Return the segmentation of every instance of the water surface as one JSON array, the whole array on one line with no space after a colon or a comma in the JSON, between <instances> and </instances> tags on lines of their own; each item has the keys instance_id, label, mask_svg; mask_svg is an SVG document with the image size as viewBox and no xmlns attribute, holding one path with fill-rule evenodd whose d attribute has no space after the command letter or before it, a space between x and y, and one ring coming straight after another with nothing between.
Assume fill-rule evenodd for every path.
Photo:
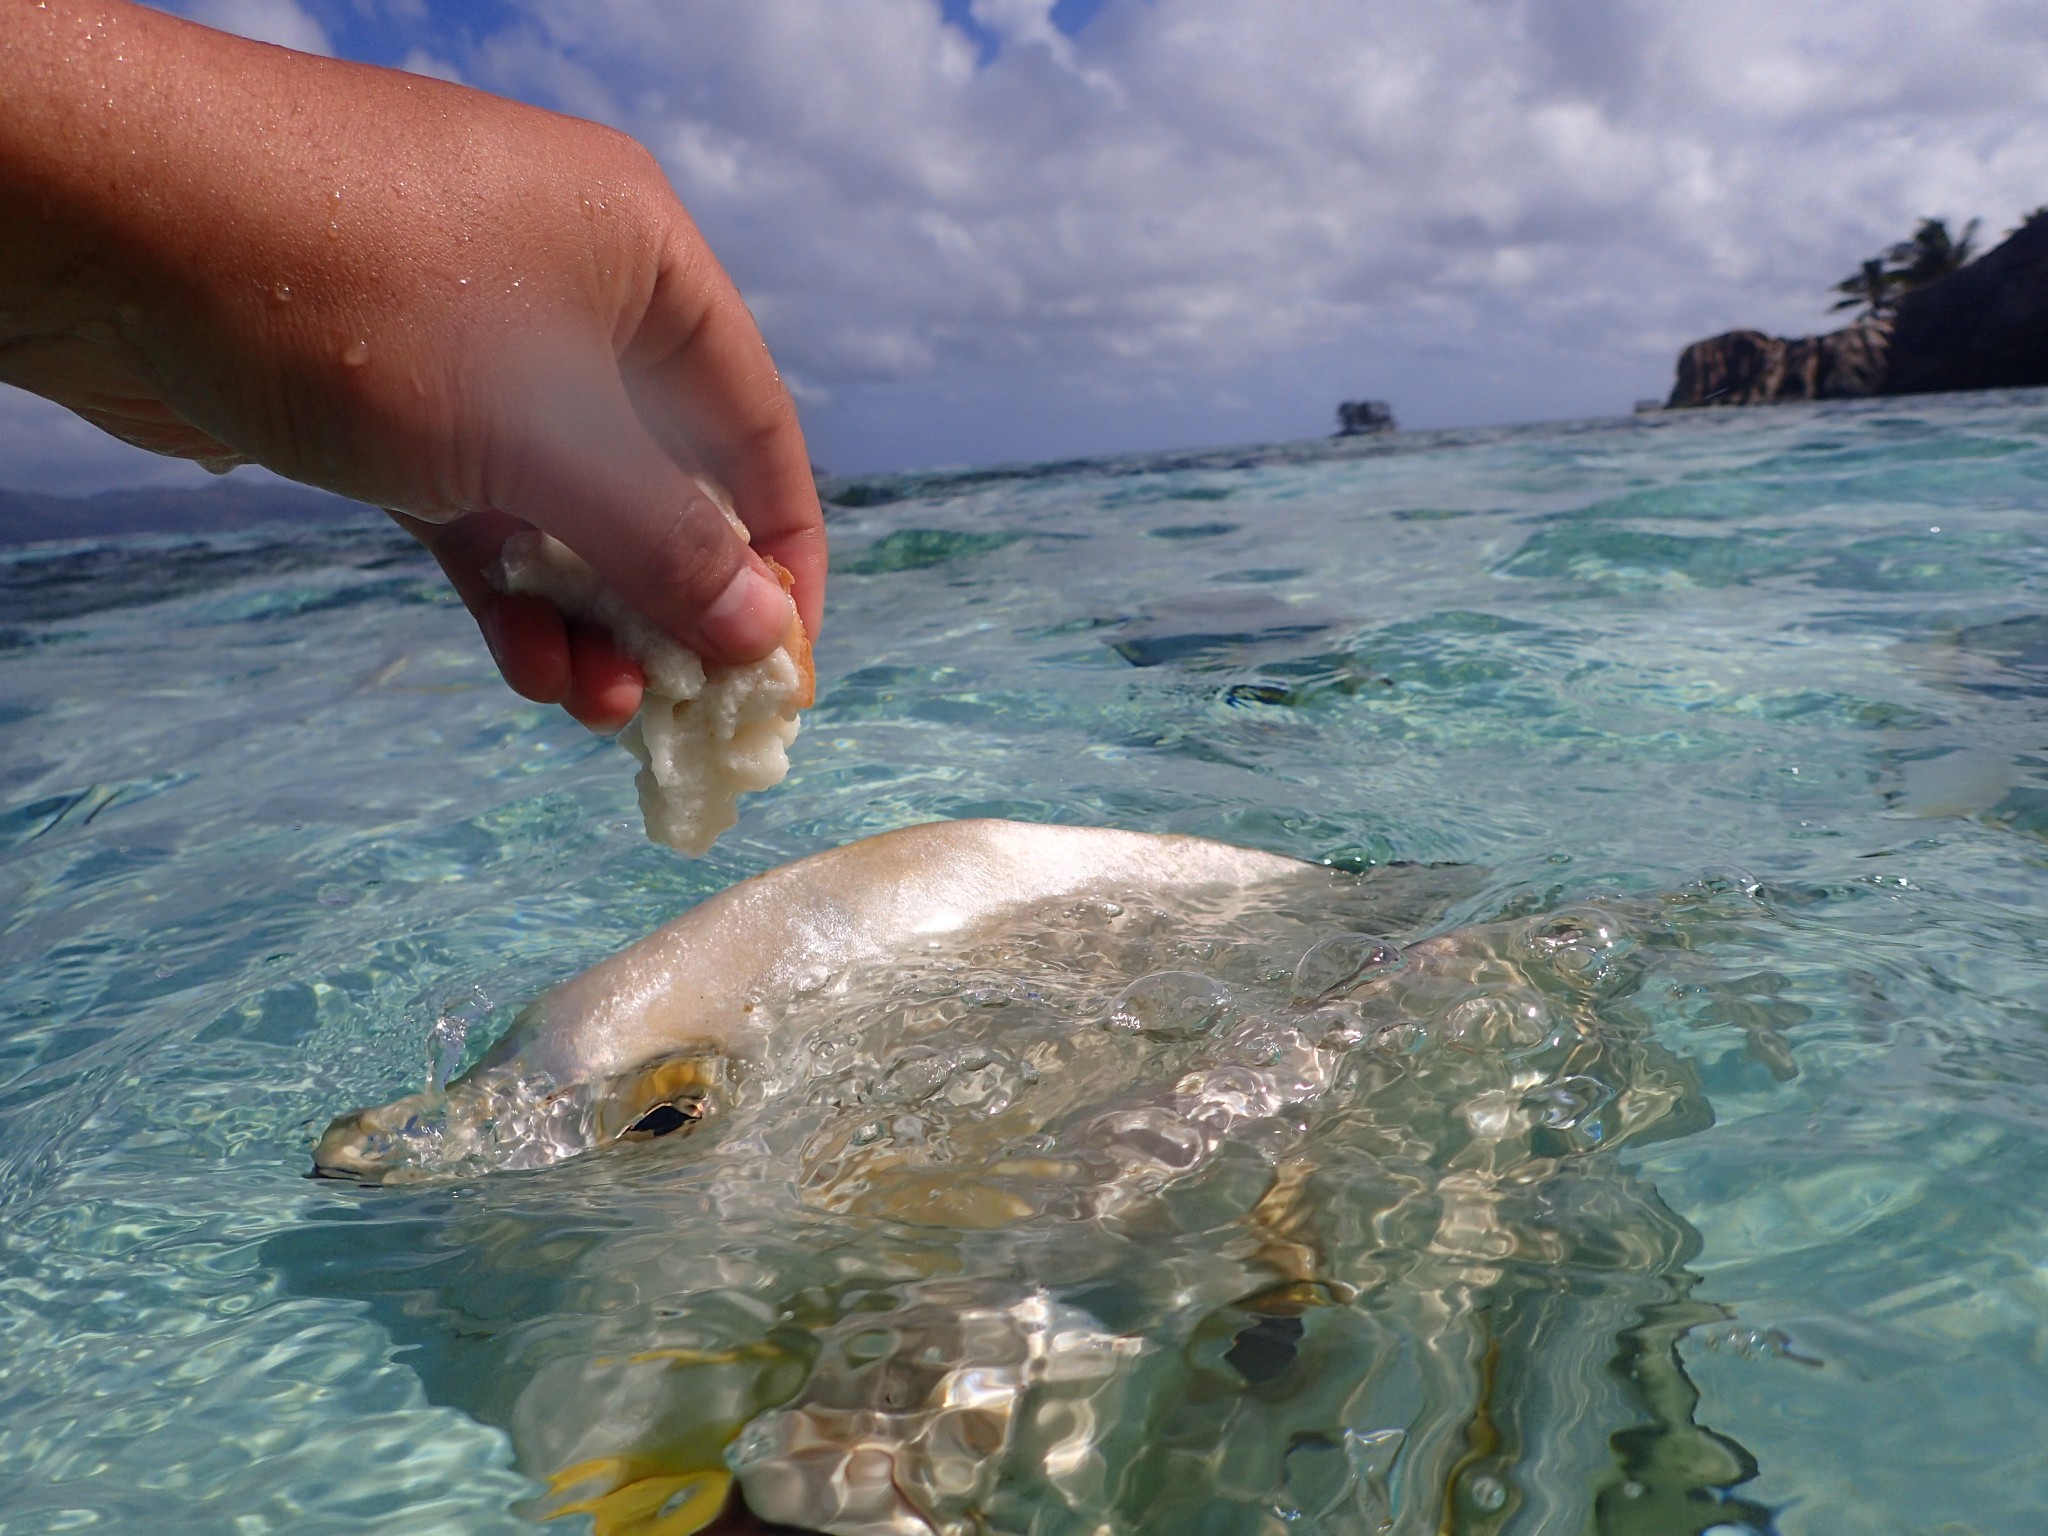
<instances>
[{"instance_id":1,"label":"water surface","mask_svg":"<svg viewBox=\"0 0 2048 1536\"><path fill-rule=\"evenodd\" d=\"M726 1403L695 1429L627 1427L623 1444L724 1443L740 1421L822 1398L913 1343L954 1361L1034 1316L1120 1364L1045 1394L1097 1415L1069 1447L1097 1473L1013 1495L1003 1528L1248 1531L2033 1532L2048 1501L2048 1263L2043 836L2047 836L2048 400L2025 394L1669 417L841 485L831 620L793 776L695 865L643 841L624 755L505 691L428 563L373 525L8 552L0 582L0 1530L575 1531L587 1515L538 1525L543 1475L639 1387L610 1360L669 1350L656 1388ZM837 1023L861 1048L719 1135L399 1192L338 1191L303 1179L309 1144L333 1112L403 1094L476 1055L526 998L749 871L909 821L976 814L1202 833L1356 870L1389 940L1520 969L1431 993L1417 958L1349 1036L1323 1018L1295 1060L1232 1028L1164 1043L1114 1031L1111 979L1012 951L856 989ZM1104 1114L1156 1110L1191 1071L1309 1074L1188 1165L1137 1166ZM965 1189L1016 1149L986 1126L1036 1103L1053 1153L1108 1157L992 1223ZM1279 974L1319 932L1313 915L1245 976L1184 946L1198 921L1140 936L1128 967L1209 974L1298 1024ZM1452 1015L1526 984L1578 1043L1540 1060L1507 1024L1475 1046ZM702 1361L745 1349L765 1365L738 1383ZM1512 1092L1506 1131L1473 1115Z\"/></svg>"}]
</instances>

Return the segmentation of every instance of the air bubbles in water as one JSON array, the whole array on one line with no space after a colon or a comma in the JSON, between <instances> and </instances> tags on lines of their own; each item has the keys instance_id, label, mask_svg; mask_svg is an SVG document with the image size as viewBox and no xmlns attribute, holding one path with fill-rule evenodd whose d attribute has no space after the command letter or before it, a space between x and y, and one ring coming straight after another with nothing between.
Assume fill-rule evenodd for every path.
<instances>
[{"instance_id":1,"label":"air bubbles in water","mask_svg":"<svg viewBox=\"0 0 2048 1536\"><path fill-rule=\"evenodd\" d=\"M1522 932L1518 946L1525 958L1548 967L1573 987L1588 991L1600 989L1617 975L1617 964L1633 946L1630 937L1613 914L1597 907L1569 908L1537 920Z\"/></svg>"},{"instance_id":2,"label":"air bubbles in water","mask_svg":"<svg viewBox=\"0 0 2048 1536\"><path fill-rule=\"evenodd\" d=\"M468 1030L468 1019L444 1014L437 1018L430 1033L430 1088L439 1091L453 1077L462 1057Z\"/></svg>"},{"instance_id":3,"label":"air bubbles in water","mask_svg":"<svg viewBox=\"0 0 2048 1536\"><path fill-rule=\"evenodd\" d=\"M1293 997L1297 1003L1311 1003L1354 990L1372 977L1397 969L1404 960L1398 947L1366 934L1348 933L1327 938L1313 945L1298 961L1293 978Z\"/></svg>"},{"instance_id":4,"label":"air bubbles in water","mask_svg":"<svg viewBox=\"0 0 2048 1536\"><path fill-rule=\"evenodd\" d=\"M1018 1074L1014 1062L992 1049L970 1043L947 1049L914 1048L903 1053L883 1076L883 1093L888 1101L910 1106L936 1105L953 1108L979 1108L985 1113L998 1113L1009 1105Z\"/></svg>"},{"instance_id":5,"label":"air bubbles in water","mask_svg":"<svg viewBox=\"0 0 2048 1536\"><path fill-rule=\"evenodd\" d=\"M885 1080L890 1090L890 1098L905 1105L919 1105L933 1097L947 1082L957 1066L951 1053L922 1051L900 1058L888 1071Z\"/></svg>"},{"instance_id":6,"label":"air bubbles in water","mask_svg":"<svg viewBox=\"0 0 2048 1536\"><path fill-rule=\"evenodd\" d=\"M1289 1522L1304 1519L1320 1521L1336 1513L1354 1492L1359 1477L1341 1439L1320 1434L1307 1434L1298 1438L1285 1457L1285 1502L1276 1509Z\"/></svg>"},{"instance_id":7,"label":"air bubbles in water","mask_svg":"<svg viewBox=\"0 0 2048 1536\"><path fill-rule=\"evenodd\" d=\"M1704 871L1688 888L1706 895L1735 895L1748 900L1758 899L1762 891L1762 882L1755 876L1737 866L1721 866Z\"/></svg>"},{"instance_id":8,"label":"air bubbles in water","mask_svg":"<svg viewBox=\"0 0 2048 1536\"><path fill-rule=\"evenodd\" d=\"M1125 988L1113 1005L1106 1021L1110 1030L1169 1040L1194 1039L1211 1033L1229 1015L1231 992L1218 981L1196 971L1158 971L1141 977Z\"/></svg>"},{"instance_id":9,"label":"air bubbles in water","mask_svg":"<svg viewBox=\"0 0 2048 1536\"><path fill-rule=\"evenodd\" d=\"M1570 950L1604 949L1611 946L1619 935L1608 914L1592 908L1576 908L1550 914L1533 922L1524 933L1522 948L1533 958L1549 958Z\"/></svg>"},{"instance_id":10,"label":"air bubbles in water","mask_svg":"<svg viewBox=\"0 0 2048 1536\"><path fill-rule=\"evenodd\" d=\"M1126 1174L1144 1171L1175 1178L1199 1166L1215 1145L1203 1131L1163 1107L1149 1106L1111 1112L1093 1120L1084 1135L1084 1142L1109 1155Z\"/></svg>"},{"instance_id":11,"label":"air bubbles in water","mask_svg":"<svg viewBox=\"0 0 2048 1536\"><path fill-rule=\"evenodd\" d=\"M961 1002L969 1008L984 1009L998 1009L1017 1001L1025 994L1019 986L1006 977L986 976L977 978L963 985L956 994Z\"/></svg>"},{"instance_id":12,"label":"air bubbles in water","mask_svg":"<svg viewBox=\"0 0 2048 1536\"><path fill-rule=\"evenodd\" d=\"M444 1088L460 1068L469 1033L474 1025L490 1013L494 1004L482 987L473 987L468 994L442 1001L428 1031L428 1088L437 1092Z\"/></svg>"},{"instance_id":13,"label":"air bubbles in water","mask_svg":"<svg viewBox=\"0 0 2048 1536\"><path fill-rule=\"evenodd\" d=\"M1736 1321L1701 1330L1693 1335L1704 1348L1717 1352L1724 1352L1745 1360L1780 1359L1811 1366L1823 1364L1820 1360L1801 1351L1790 1336L1780 1329L1748 1327Z\"/></svg>"},{"instance_id":14,"label":"air bubbles in water","mask_svg":"<svg viewBox=\"0 0 2048 1536\"><path fill-rule=\"evenodd\" d=\"M1472 1503L1480 1510L1489 1513L1497 1512L1507 1505L1508 1490L1500 1479L1490 1473L1478 1473L1470 1478L1466 1486L1466 1492Z\"/></svg>"},{"instance_id":15,"label":"air bubbles in water","mask_svg":"<svg viewBox=\"0 0 2048 1536\"><path fill-rule=\"evenodd\" d=\"M1616 1095L1610 1086L1596 1078L1581 1075L1563 1078L1534 1090L1523 1097L1521 1106L1532 1113L1539 1124L1554 1130L1578 1130L1597 1140L1597 1131L1589 1123Z\"/></svg>"},{"instance_id":16,"label":"air bubbles in water","mask_svg":"<svg viewBox=\"0 0 2048 1536\"><path fill-rule=\"evenodd\" d=\"M1406 1433L1397 1427L1370 1431L1345 1430L1344 1449L1355 1475L1355 1506L1367 1531L1384 1532L1392 1527L1392 1497L1389 1485L1393 1465L1405 1445Z\"/></svg>"},{"instance_id":17,"label":"air bubbles in water","mask_svg":"<svg viewBox=\"0 0 2048 1536\"><path fill-rule=\"evenodd\" d=\"M1355 1009L1341 1006L1324 1006L1300 1018L1299 1025L1305 1036L1316 1045L1332 1050L1348 1050L1364 1042L1372 1032L1361 1015Z\"/></svg>"},{"instance_id":18,"label":"air bubbles in water","mask_svg":"<svg viewBox=\"0 0 2048 1536\"><path fill-rule=\"evenodd\" d=\"M1451 1048L1478 1053L1535 1046L1547 1039L1551 1029L1549 1010L1539 995L1516 989L1469 998L1450 1009L1431 1032L1438 1042Z\"/></svg>"}]
</instances>

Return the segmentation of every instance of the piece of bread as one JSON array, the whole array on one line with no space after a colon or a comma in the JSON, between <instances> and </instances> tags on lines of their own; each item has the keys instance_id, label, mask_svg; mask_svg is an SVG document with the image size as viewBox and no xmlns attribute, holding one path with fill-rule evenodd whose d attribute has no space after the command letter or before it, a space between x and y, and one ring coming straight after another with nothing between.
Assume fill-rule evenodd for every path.
<instances>
[{"instance_id":1,"label":"piece of bread","mask_svg":"<svg viewBox=\"0 0 2048 1536\"><path fill-rule=\"evenodd\" d=\"M635 781L648 837L688 855L700 855L737 820L737 796L779 783L788 772L787 748L799 730L798 712L812 704L815 681L809 640L793 609L781 646L762 660L739 666L708 665L629 604L572 551L548 535L531 530L511 537L486 575L499 592L542 596L569 617L608 629L622 652L640 664L645 677L644 702L618 739L643 765ZM777 562L763 558L788 593L794 580ZM739 533L747 534L720 495L712 493Z\"/></svg>"}]
</instances>

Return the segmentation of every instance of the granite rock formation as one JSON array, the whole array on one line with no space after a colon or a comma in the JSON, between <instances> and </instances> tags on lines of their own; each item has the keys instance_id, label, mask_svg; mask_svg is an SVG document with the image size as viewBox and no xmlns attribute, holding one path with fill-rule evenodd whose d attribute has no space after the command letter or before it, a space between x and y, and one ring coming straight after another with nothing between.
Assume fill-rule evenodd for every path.
<instances>
[{"instance_id":1,"label":"granite rock formation","mask_svg":"<svg viewBox=\"0 0 2048 1536\"><path fill-rule=\"evenodd\" d=\"M1666 406L1745 405L1790 401L1862 397L1881 392L1885 377L1890 321L1867 320L1818 337L1782 338L1751 330L1737 330L1691 344L1680 356L1675 386Z\"/></svg>"},{"instance_id":2,"label":"granite rock formation","mask_svg":"<svg viewBox=\"0 0 2048 1536\"><path fill-rule=\"evenodd\" d=\"M1883 392L1904 394L2048 385L2048 210L2034 214L2006 241L1973 263L1936 282L1908 293L1898 305Z\"/></svg>"},{"instance_id":3,"label":"granite rock formation","mask_svg":"<svg viewBox=\"0 0 2048 1536\"><path fill-rule=\"evenodd\" d=\"M1750 404L2048 385L2048 210L2030 217L2016 232L1980 259L1901 297L1892 316L1864 320L1819 337L1781 338L1750 330L1733 331L1691 344L1681 355L1667 408Z\"/></svg>"}]
</instances>

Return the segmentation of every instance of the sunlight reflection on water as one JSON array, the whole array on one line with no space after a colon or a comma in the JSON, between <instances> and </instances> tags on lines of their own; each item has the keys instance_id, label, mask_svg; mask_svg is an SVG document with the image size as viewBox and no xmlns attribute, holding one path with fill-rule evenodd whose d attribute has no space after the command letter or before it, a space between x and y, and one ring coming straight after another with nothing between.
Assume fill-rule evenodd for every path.
<instances>
[{"instance_id":1,"label":"sunlight reflection on water","mask_svg":"<svg viewBox=\"0 0 2048 1536\"><path fill-rule=\"evenodd\" d=\"M527 1530L547 1475L618 1456L553 1496L560 1505L728 1466L796 1509L851 1446L895 1446L933 1510L995 1510L999 1529L1245 1530L1692 1531L1769 1523L1785 1533L2024 1529L2044 1505L2044 1107L2040 658L2048 406L2020 395L1400 438L1371 449L1127 461L963 482L875 481L836 514L833 619L793 777L695 866L640 840L623 757L504 692L429 568L382 530L365 526L0 558L0 1529ZM865 978L790 1026L800 1050L690 1138L400 1191L333 1191L299 1177L325 1119L472 1062L525 999L747 872L913 819L987 814L1201 833L1361 870L1378 913L1294 912L1248 934L1136 910Z\"/></svg>"}]
</instances>

